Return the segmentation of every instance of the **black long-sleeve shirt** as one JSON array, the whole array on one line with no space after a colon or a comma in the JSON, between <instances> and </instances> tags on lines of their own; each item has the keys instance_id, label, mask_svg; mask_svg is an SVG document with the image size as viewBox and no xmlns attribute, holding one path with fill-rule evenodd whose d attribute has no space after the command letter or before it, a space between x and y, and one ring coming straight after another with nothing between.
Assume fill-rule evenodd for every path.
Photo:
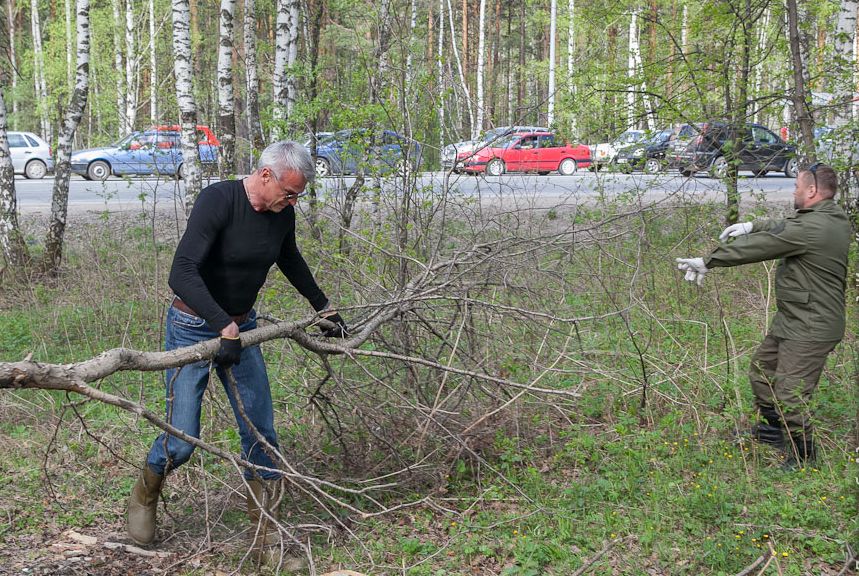
<instances>
[{"instance_id":1,"label":"black long-sleeve shirt","mask_svg":"<svg viewBox=\"0 0 859 576\"><path fill-rule=\"evenodd\" d=\"M242 181L224 181L206 187L198 196L175 254L168 282L175 294L209 324L212 329L219 331L231 323L231 316L244 314L251 309L272 265L276 263L286 277L318 312L328 303L296 245L294 208L289 205L279 213L267 211L257 213L250 205Z\"/></svg>"}]
</instances>

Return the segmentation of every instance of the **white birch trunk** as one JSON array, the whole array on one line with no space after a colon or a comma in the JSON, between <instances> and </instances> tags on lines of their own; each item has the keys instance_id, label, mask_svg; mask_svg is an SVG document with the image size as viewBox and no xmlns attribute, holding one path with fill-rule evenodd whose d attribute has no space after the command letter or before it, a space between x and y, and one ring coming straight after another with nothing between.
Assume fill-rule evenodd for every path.
<instances>
[{"instance_id":1,"label":"white birch trunk","mask_svg":"<svg viewBox=\"0 0 859 576\"><path fill-rule=\"evenodd\" d=\"M574 57L576 40L575 31L575 0L569 0L568 13L568 56L567 61L568 83L568 89L570 96L574 99L576 92L576 87L574 79L575 69ZM570 124L571 134L576 135L577 129L576 114L573 114L570 120Z\"/></svg>"},{"instance_id":2,"label":"white birch trunk","mask_svg":"<svg viewBox=\"0 0 859 576\"><path fill-rule=\"evenodd\" d=\"M202 177L198 149L198 140L196 132L197 116L192 83L193 68L192 61L190 29L190 11L189 0L172 0L174 71L177 100L180 111L182 132L181 136L183 163L179 170L185 182L185 213L187 218L201 189Z\"/></svg>"},{"instance_id":3,"label":"white birch trunk","mask_svg":"<svg viewBox=\"0 0 859 576\"><path fill-rule=\"evenodd\" d=\"M417 0L411 0L410 6L411 10L410 23L409 32L410 30L409 39L407 43L406 78L407 86L411 86L414 74L413 69L413 60L411 46L411 39L415 38L415 33L417 17Z\"/></svg>"},{"instance_id":4,"label":"white birch trunk","mask_svg":"<svg viewBox=\"0 0 859 576\"><path fill-rule=\"evenodd\" d=\"M54 274L58 269L62 258L63 240L67 214L70 178L71 174L70 160L74 136L82 117L87 102L89 86L90 27L89 20L89 0L76 0L77 54L75 86L61 126L57 145L55 174L52 198L51 218L45 243L43 270Z\"/></svg>"},{"instance_id":5,"label":"white birch trunk","mask_svg":"<svg viewBox=\"0 0 859 576\"><path fill-rule=\"evenodd\" d=\"M73 51L72 44L72 33L71 10L71 5L70 0L64 0L65 29L66 47L66 60L67 68L66 73L67 79L67 85L71 88L73 84L72 71L72 55Z\"/></svg>"},{"instance_id":6,"label":"white birch trunk","mask_svg":"<svg viewBox=\"0 0 859 576\"><path fill-rule=\"evenodd\" d=\"M833 53L833 90L836 102L840 101L845 103L834 108L833 127L845 126L854 117L853 108L855 104L851 102L853 98L857 60L856 45L857 9L859 9L859 0L841 0L834 40L835 42Z\"/></svg>"},{"instance_id":7,"label":"white birch trunk","mask_svg":"<svg viewBox=\"0 0 859 576\"><path fill-rule=\"evenodd\" d=\"M554 123L555 93L556 89L555 82L556 52L557 18L557 0L551 0L550 9L549 63L548 74L548 104L547 121L550 129Z\"/></svg>"},{"instance_id":8,"label":"white birch trunk","mask_svg":"<svg viewBox=\"0 0 859 576\"><path fill-rule=\"evenodd\" d=\"M149 44L150 60L150 120L153 125L159 124L158 95L157 55L156 51L157 41L157 36L155 16L155 0L149 0L149 32L150 40Z\"/></svg>"},{"instance_id":9,"label":"white birch trunk","mask_svg":"<svg viewBox=\"0 0 859 576\"><path fill-rule=\"evenodd\" d=\"M126 22L126 60L125 65L126 80L125 113L126 121L129 132L135 128L136 120L138 93L137 89L138 85L136 77L136 61L135 28L133 6L133 0L126 0L125 20Z\"/></svg>"},{"instance_id":10,"label":"white birch trunk","mask_svg":"<svg viewBox=\"0 0 859 576\"><path fill-rule=\"evenodd\" d=\"M114 58L114 63L116 75L116 103L118 119L118 131L120 138L130 133L125 112L125 93L123 68L123 51L119 23L121 20L121 15L120 0L111 0L112 9L114 21L113 32L113 40L115 53Z\"/></svg>"},{"instance_id":11,"label":"white birch trunk","mask_svg":"<svg viewBox=\"0 0 859 576\"><path fill-rule=\"evenodd\" d=\"M761 25L758 30L757 45L757 51L762 54L765 53L767 35L769 28L771 12L769 6L764 12ZM760 96L763 83L763 72L764 64L759 62L755 66L752 98L757 98ZM756 107L754 118L755 123L760 121L761 112L760 107Z\"/></svg>"},{"instance_id":12,"label":"white birch trunk","mask_svg":"<svg viewBox=\"0 0 859 576\"><path fill-rule=\"evenodd\" d=\"M15 2L7 1L8 13L9 53L10 61L13 72L11 75L12 97L12 129L15 130L17 125L18 104L18 100L16 96L17 92L17 74L13 71L18 69L16 54L15 25Z\"/></svg>"},{"instance_id":13,"label":"white birch trunk","mask_svg":"<svg viewBox=\"0 0 859 576\"><path fill-rule=\"evenodd\" d=\"M7 120L5 103L3 99L2 91L0 91L0 251L6 266L14 269L28 261L27 249L18 224L17 215L17 200L15 186L14 169L7 140Z\"/></svg>"},{"instance_id":14,"label":"white birch trunk","mask_svg":"<svg viewBox=\"0 0 859 576\"><path fill-rule=\"evenodd\" d=\"M286 120L286 112L285 108L287 99L286 78L286 72L290 18L289 13L289 6L292 0L277 0L276 30L275 43L275 63L272 77L273 93L273 100L271 140L275 141L280 140L284 132L284 124Z\"/></svg>"},{"instance_id":15,"label":"white birch trunk","mask_svg":"<svg viewBox=\"0 0 859 576\"><path fill-rule=\"evenodd\" d=\"M628 70L627 68L629 82L627 92L627 128L635 128L636 84L635 80L636 72L636 61L635 54L638 50L637 10L633 10L630 20L628 35Z\"/></svg>"},{"instance_id":16,"label":"white birch trunk","mask_svg":"<svg viewBox=\"0 0 859 576\"><path fill-rule=\"evenodd\" d=\"M472 128L471 139L478 139L483 130L484 116L484 80L485 58L485 22L486 0L480 0L479 21L477 67L476 73L477 77L476 104L476 117Z\"/></svg>"},{"instance_id":17,"label":"white birch trunk","mask_svg":"<svg viewBox=\"0 0 859 576\"><path fill-rule=\"evenodd\" d=\"M235 127L234 104L233 69L232 63L233 49L235 0L221 0L220 7L220 24L219 29L220 37L218 57L218 102L221 133L220 160L219 165L221 178L232 175L236 173L235 160Z\"/></svg>"},{"instance_id":18,"label":"white birch trunk","mask_svg":"<svg viewBox=\"0 0 859 576\"><path fill-rule=\"evenodd\" d=\"M289 18L287 40L287 50L285 84L286 84L286 117L288 121L292 118L295 105L297 98L297 87L294 67L297 59L298 49L299 25L299 0L289 0L288 13Z\"/></svg>"},{"instance_id":19,"label":"white birch trunk","mask_svg":"<svg viewBox=\"0 0 859 576\"><path fill-rule=\"evenodd\" d=\"M470 93L466 82L461 61L456 43L456 35L453 16L453 11L451 5L450 0L447 0L447 4L450 30L451 44L453 48L455 59L466 101L466 105L470 120L469 125L474 126L474 118Z\"/></svg>"},{"instance_id":20,"label":"white birch trunk","mask_svg":"<svg viewBox=\"0 0 859 576\"><path fill-rule=\"evenodd\" d=\"M34 80L35 94L37 101L37 107L39 112L41 136L49 142L52 142L53 136L47 108L48 104L47 88L45 74L44 54L42 44L41 26L37 0L31 0L31 26L34 57Z\"/></svg>"},{"instance_id":21,"label":"white birch trunk","mask_svg":"<svg viewBox=\"0 0 859 576\"><path fill-rule=\"evenodd\" d=\"M684 0L682 8L681 38L681 50L684 55L688 52L688 31L689 27L688 18L688 5Z\"/></svg>"},{"instance_id":22,"label":"white birch trunk","mask_svg":"<svg viewBox=\"0 0 859 576\"><path fill-rule=\"evenodd\" d=\"M438 99L439 151L443 150L445 143L445 82L446 76L444 73L444 38L445 16L445 0L439 0L439 29L437 49Z\"/></svg>"}]
</instances>

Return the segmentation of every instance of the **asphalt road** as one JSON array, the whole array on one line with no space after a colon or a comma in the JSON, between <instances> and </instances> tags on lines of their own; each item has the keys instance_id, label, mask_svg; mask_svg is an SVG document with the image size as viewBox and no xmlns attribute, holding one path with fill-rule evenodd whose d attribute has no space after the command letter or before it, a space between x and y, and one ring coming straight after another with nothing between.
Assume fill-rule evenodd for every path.
<instances>
[{"instance_id":1,"label":"asphalt road","mask_svg":"<svg viewBox=\"0 0 859 576\"><path fill-rule=\"evenodd\" d=\"M602 197L627 196L649 204L669 197L717 200L724 199L725 187L721 182L704 175L687 179L674 172L652 175L639 174L595 173L583 170L571 176L508 174L498 177L451 175L439 172L421 173L417 185L424 190L442 191L446 185L453 194L489 201L530 200L542 203L578 203ZM92 182L73 175L71 182L69 211L130 211L153 208L166 209L179 205L184 189L183 183L167 179L110 177L106 182ZM739 187L745 201L764 200L775 203L791 202L795 180L774 174L755 179L750 173L740 175ZM50 209L53 179L32 180L16 177L16 188L19 211L23 213L48 213ZM320 178L322 195L339 194L355 180L351 178ZM383 187L395 187L400 184L392 179L385 179Z\"/></svg>"}]
</instances>

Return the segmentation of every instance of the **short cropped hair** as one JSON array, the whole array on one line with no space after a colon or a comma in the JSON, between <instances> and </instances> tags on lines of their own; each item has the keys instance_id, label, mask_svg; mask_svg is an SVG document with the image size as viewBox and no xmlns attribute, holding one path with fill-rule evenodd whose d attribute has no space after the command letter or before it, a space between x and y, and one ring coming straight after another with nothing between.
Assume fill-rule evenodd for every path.
<instances>
[{"instance_id":1,"label":"short cropped hair","mask_svg":"<svg viewBox=\"0 0 859 576\"><path fill-rule=\"evenodd\" d=\"M285 171L299 171L303 176L308 184L315 179L315 165L309 151L302 145L296 142L284 140L272 144L265 148L259 158L257 169L269 168L274 174L278 180Z\"/></svg>"},{"instance_id":2,"label":"short cropped hair","mask_svg":"<svg viewBox=\"0 0 859 576\"><path fill-rule=\"evenodd\" d=\"M834 169L828 165L824 164L819 164L812 175L810 169L807 175L812 181L816 181L816 185L819 193L824 197L831 198L835 196L838 186L838 176Z\"/></svg>"}]
</instances>

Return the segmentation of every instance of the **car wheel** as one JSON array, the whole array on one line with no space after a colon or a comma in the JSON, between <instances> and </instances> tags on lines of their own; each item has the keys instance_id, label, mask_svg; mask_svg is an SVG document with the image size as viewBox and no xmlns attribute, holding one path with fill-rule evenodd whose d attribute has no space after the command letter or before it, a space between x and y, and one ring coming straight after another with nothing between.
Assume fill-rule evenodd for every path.
<instances>
[{"instance_id":1,"label":"car wheel","mask_svg":"<svg viewBox=\"0 0 859 576\"><path fill-rule=\"evenodd\" d=\"M644 171L651 174L659 172L661 169L661 164L658 159L654 158L648 158L644 165Z\"/></svg>"},{"instance_id":2,"label":"car wheel","mask_svg":"<svg viewBox=\"0 0 859 576\"><path fill-rule=\"evenodd\" d=\"M497 158L490 161L487 165L486 169L486 173L491 176L499 176L505 173L505 166L503 161Z\"/></svg>"},{"instance_id":3,"label":"car wheel","mask_svg":"<svg viewBox=\"0 0 859 576\"><path fill-rule=\"evenodd\" d=\"M551 172L547 171L538 171L538 175L543 176L545 176L549 174Z\"/></svg>"},{"instance_id":4,"label":"car wheel","mask_svg":"<svg viewBox=\"0 0 859 576\"><path fill-rule=\"evenodd\" d=\"M786 162L784 172L785 176L789 178L796 178L798 173L798 162L796 158L791 158Z\"/></svg>"},{"instance_id":5,"label":"car wheel","mask_svg":"<svg viewBox=\"0 0 859 576\"><path fill-rule=\"evenodd\" d=\"M88 166L87 173L88 179L92 180L103 181L107 179L111 174L111 169L109 164L104 161L98 160L93 162Z\"/></svg>"},{"instance_id":6,"label":"car wheel","mask_svg":"<svg viewBox=\"0 0 859 576\"><path fill-rule=\"evenodd\" d=\"M26 178L31 179L40 179L44 178L47 172L47 168L45 163L40 160L33 160L26 164L25 170L25 174Z\"/></svg>"},{"instance_id":7,"label":"car wheel","mask_svg":"<svg viewBox=\"0 0 859 576\"><path fill-rule=\"evenodd\" d=\"M755 177L761 178L766 176L769 170L765 169L759 169L754 172Z\"/></svg>"},{"instance_id":8,"label":"car wheel","mask_svg":"<svg viewBox=\"0 0 859 576\"><path fill-rule=\"evenodd\" d=\"M576 160L570 158L566 158L560 162L558 169L559 174L566 176L574 174L578 168Z\"/></svg>"},{"instance_id":9,"label":"car wheel","mask_svg":"<svg viewBox=\"0 0 859 576\"><path fill-rule=\"evenodd\" d=\"M694 172L693 170L680 168L682 169L679 169L680 174L685 177L689 177L693 176Z\"/></svg>"},{"instance_id":10,"label":"car wheel","mask_svg":"<svg viewBox=\"0 0 859 576\"><path fill-rule=\"evenodd\" d=\"M331 171L329 162L325 159L317 156L315 163L316 176L321 177L326 177L330 175Z\"/></svg>"},{"instance_id":11,"label":"car wheel","mask_svg":"<svg viewBox=\"0 0 859 576\"><path fill-rule=\"evenodd\" d=\"M726 176L728 167L728 163L724 156L718 156L713 162L710 169L710 173L713 178L723 179Z\"/></svg>"}]
</instances>

